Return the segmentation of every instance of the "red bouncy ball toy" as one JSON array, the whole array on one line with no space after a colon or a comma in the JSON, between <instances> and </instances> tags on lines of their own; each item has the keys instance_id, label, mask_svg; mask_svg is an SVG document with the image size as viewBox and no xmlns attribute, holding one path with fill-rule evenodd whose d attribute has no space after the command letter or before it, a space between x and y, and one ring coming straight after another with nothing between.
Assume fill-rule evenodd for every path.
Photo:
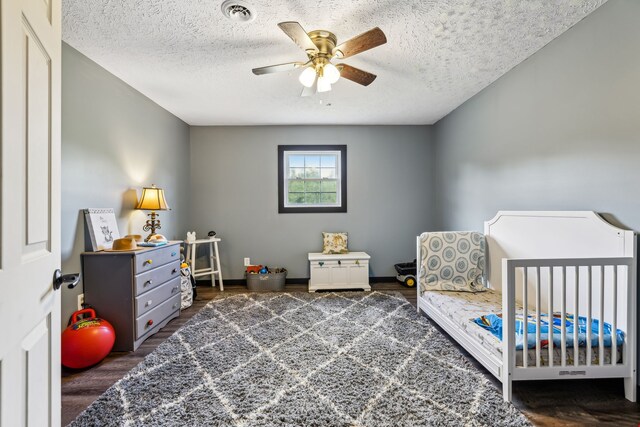
<instances>
[{"instance_id":1,"label":"red bouncy ball toy","mask_svg":"<svg viewBox=\"0 0 640 427\"><path fill-rule=\"evenodd\" d=\"M90 308L74 312L72 316L72 324L63 331L61 339L61 361L63 365L69 368L78 369L87 367L95 364L99 362L107 356L113 347L115 340L115 333L111 324L103 319L97 318L94 310ZM89 314L88 318L78 319L81 314Z\"/></svg>"}]
</instances>

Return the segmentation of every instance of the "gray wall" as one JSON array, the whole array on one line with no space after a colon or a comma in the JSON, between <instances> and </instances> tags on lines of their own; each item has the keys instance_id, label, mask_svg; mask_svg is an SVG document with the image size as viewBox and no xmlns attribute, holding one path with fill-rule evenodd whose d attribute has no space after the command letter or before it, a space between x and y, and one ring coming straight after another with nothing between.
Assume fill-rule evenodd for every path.
<instances>
[{"instance_id":1,"label":"gray wall","mask_svg":"<svg viewBox=\"0 0 640 427\"><path fill-rule=\"evenodd\" d=\"M62 62L62 268L67 273L80 271L80 254L84 249L84 220L80 209L91 207L110 207L115 209L121 235L132 233L141 234L145 218L145 212L133 210L141 187L154 183L164 189L171 211L161 212L162 232L170 239L184 236L189 206L188 176L189 164L189 126L63 42ZM83 291L81 285L74 290L64 289L62 297L62 321L64 326L77 304L77 295Z\"/></svg>"},{"instance_id":2,"label":"gray wall","mask_svg":"<svg viewBox=\"0 0 640 427\"><path fill-rule=\"evenodd\" d=\"M372 276L392 276L393 264L414 258L414 235L429 229L482 229L483 222L502 209L586 209L613 214L621 224L640 230L640 199L634 196L640 177L640 119L639 112L640 40L640 1L612 0L433 126L283 126L261 127L192 127L188 126L71 48L63 46L63 266L66 272L78 271L84 236L80 209L87 207L115 207L122 234L141 231L144 215L133 210L136 189L152 183L164 187L173 210L162 214L163 231L169 238L183 238L186 230L196 230L200 238L213 228L222 237L221 254L225 276L236 280L243 277L242 257L251 257L253 262L289 268L291 278L308 277L307 252L321 250L321 231L349 231L351 250L365 250L372 255ZM277 144L323 144L328 142L348 145L348 214L277 214ZM63 322L75 306L77 291L63 292Z\"/></svg>"},{"instance_id":3,"label":"gray wall","mask_svg":"<svg viewBox=\"0 0 640 427\"><path fill-rule=\"evenodd\" d=\"M372 256L370 274L380 277L396 275L392 264L413 260L415 256L415 235L433 225L432 178L434 161L431 127L423 126L262 126L258 127L191 127L191 177L192 205L190 226L200 238L213 228L223 240L220 247L223 273L228 278L239 279L243 277L243 257L250 257L253 263L287 267L290 279L309 277L307 253L322 251L321 231L345 231L349 233L349 250L365 250ZM348 212L325 214L278 214L277 197L277 145L282 144L328 144L347 144L348 198Z\"/></svg>"},{"instance_id":4,"label":"gray wall","mask_svg":"<svg viewBox=\"0 0 640 427\"><path fill-rule=\"evenodd\" d=\"M438 225L444 229L482 229L484 220L491 219L498 210L593 210L612 214L624 225L640 231L640 198L637 191L640 180L640 27L640 2L633 0L610 0L599 9L436 124L438 171Z\"/></svg>"}]
</instances>

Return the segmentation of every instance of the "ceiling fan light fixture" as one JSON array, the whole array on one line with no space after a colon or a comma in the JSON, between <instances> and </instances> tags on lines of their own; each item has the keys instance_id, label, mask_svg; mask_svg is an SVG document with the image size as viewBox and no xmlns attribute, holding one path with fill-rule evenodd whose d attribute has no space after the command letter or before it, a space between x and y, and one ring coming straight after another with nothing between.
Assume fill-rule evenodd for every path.
<instances>
[{"instance_id":1,"label":"ceiling fan light fixture","mask_svg":"<svg viewBox=\"0 0 640 427\"><path fill-rule=\"evenodd\" d=\"M334 84L338 81L340 77L340 73L336 66L330 63L327 63L323 68L323 75L325 79L327 79L330 84Z\"/></svg>"},{"instance_id":2,"label":"ceiling fan light fixture","mask_svg":"<svg viewBox=\"0 0 640 427\"><path fill-rule=\"evenodd\" d=\"M306 67L302 72L299 77L299 80L302 85L306 87L311 87L314 83L316 76L316 72L314 67Z\"/></svg>"},{"instance_id":3,"label":"ceiling fan light fixture","mask_svg":"<svg viewBox=\"0 0 640 427\"><path fill-rule=\"evenodd\" d=\"M317 88L317 92L326 92L331 90L331 84L329 80L326 76L320 76L319 78L318 76Z\"/></svg>"},{"instance_id":4,"label":"ceiling fan light fixture","mask_svg":"<svg viewBox=\"0 0 640 427\"><path fill-rule=\"evenodd\" d=\"M300 82L304 87L300 96L306 97L317 93L330 91L335 83L342 78L367 87L376 79L376 75L343 63L335 65L330 62L332 58L347 58L381 45L387 42L386 37L380 28L376 27L338 45L336 36L332 32L324 30L316 30L308 32L297 22L293 21L279 22L278 27L299 47L305 52L308 58L307 62L293 62L252 69L253 74L258 75L267 74L299 68L304 68L298 77ZM240 1L238 0L225 0L229 1Z\"/></svg>"}]
</instances>

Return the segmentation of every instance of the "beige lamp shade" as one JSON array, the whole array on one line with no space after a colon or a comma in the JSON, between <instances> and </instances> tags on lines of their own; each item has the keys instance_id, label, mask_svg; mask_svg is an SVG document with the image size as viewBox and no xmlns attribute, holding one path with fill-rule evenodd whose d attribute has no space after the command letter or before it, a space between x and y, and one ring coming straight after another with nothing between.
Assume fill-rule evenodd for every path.
<instances>
[{"instance_id":1,"label":"beige lamp shade","mask_svg":"<svg viewBox=\"0 0 640 427\"><path fill-rule=\"evenodd\" d=\"M163 190L153 185L150 187L144 187L142 193L140 200L135 209L150 210L168 210L169 208L166 201Z\"/></svg>"}]
</instances>

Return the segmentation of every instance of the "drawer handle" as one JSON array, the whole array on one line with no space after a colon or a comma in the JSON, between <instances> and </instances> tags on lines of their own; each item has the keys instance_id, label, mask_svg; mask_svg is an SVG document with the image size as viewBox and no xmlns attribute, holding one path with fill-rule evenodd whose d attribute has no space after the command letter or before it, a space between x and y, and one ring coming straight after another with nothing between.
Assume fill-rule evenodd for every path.
<instances>
[{"instance_id":1,"label":"drawer handle","mask_svg":"<svg viewBox=\"0 0 640 427\"><path fill-rule=\"evenodd\" d=\"M355 263L356 265L360 265L360 261L358 260L356 260Z\"/></svg>"},{"instance_id":2,"label":"drawer handle","mask_svg":"<svg viewBox=\"0 0 640 427\"><path fill-rule=\"evenodd\" d=\"M171 292L172 294L178 290L178 286L176 286L172 288Z\"/></svg>"},{"instance_id":3,"label":"drawer handle","mask_svg":"<svg viewBox=\"0 0 640 427\"><path fill-rule=\"evenodd\" d=\"M171 257L174 257L178 254L176 252L172 252L171 255Z\"/></svg>"},{"instance_id":4,"label":"drawer handle","mask_svg":"<svg viewBox=\"0 0 640 427\"><path fill-rule=\"evenodd\" d=\"M338 260L338 265L341 265L341 260Z\"/></svg>"},{"instance_id":5,"label":"drawer handle","mask_svg":"<svg viewBox=\"0 0 640 427\"><path fill-rule=\"evenodd\" d=\"M152 319L149 319L146 324L147 327L151 326L154 323Z\"/></svg>"},{"instance_id":6,"label":"drawer handle","mask_svg":"<svg viewBox=\"0 0 640 427\"><path fill-rule=\"evenodd\" d=\"M147 306L147 307L151 305L152 304L152 300L150 300L146 302L145 306Z\"/></svg>"},{"instance_id":7,"label":"drawer handle","mask_svg":"<svg viewBox=\"0 0 640 427\"><path fill-rule=\"evenodd\" d=\"M144 284L143 286L145 287L152 284L153 283L152 280L147 280Z\"/></svg>"},{"instance_id":8,"label":"drawer handle","mask_svg":"<svg viewBox=\"0 0 640 427\"><path fill-rule=\"evenodd\" d=\"M322 267L324 264L324 262L320 261L318 264Z\"/></svg>"},{"instance_id":9,"label":"drawer handle","mask_svg":"<svg viewBox=\"0 0 640 427\"><path fill-rule=\"evenodd\" d=\"M178 269L176 268L175 267L172 271L172 275L173 274L177 273Z\"/></svg>"},{"instance_id":10,"label":"drawer handle","mask_svg":"<svg viewBox=\"0 0 640 427\"><path fill-rule=\"evenodd\" d=\"M178 307L178 303L174 303L173 305L173 309L179 308Z\"/></svg>"},{"instance_id":11,"label":"drawer handle","mask_svg":"<svg viewBox=\"0 0 640 427\"><path fill-rule=\"evenodd\" d=\"M149 259L145 261L144 264L145 266L146 264L151 265L153 263L152 259Z\"/></svg>"}]
</instances>

